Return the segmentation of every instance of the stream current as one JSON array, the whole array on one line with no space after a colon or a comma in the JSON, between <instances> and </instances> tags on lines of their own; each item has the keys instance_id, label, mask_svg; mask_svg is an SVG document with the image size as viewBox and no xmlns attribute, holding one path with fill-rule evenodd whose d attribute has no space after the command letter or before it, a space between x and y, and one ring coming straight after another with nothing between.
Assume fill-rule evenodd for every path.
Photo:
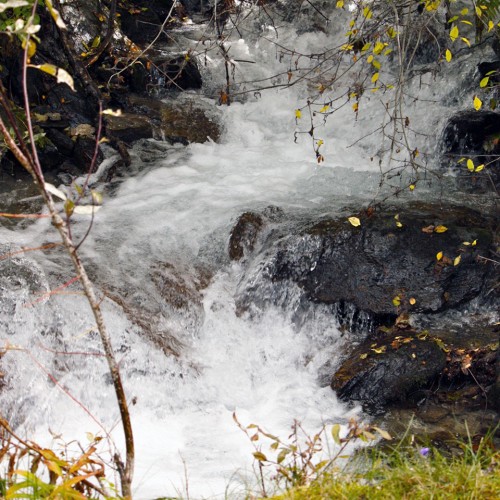
<instances>
[{"instance_id":1,"label":"stream current","mask_svg":"<svg viewBox=\"0 0 500 500\"><path fill-rule=\"evenodd\" d=\"M306 88L298 85L292 89L263 91L224 108L212 100L189 93L182 98L200 100L213 111L224 130L220 143L192 144L186 147L153 140L137 142L132 151L134 175L110 189L93 177L94 187L103 191L105 199L81 252L104 299L103 306L130 402L137 450L134 496L141 499L188 494L193 498L238 496L257 481L252 471L252 445L233 421L233 411L243 425L257 424L285 439L295 418L312 434L324 423L345 423L361 411L339 402L331 389L319 387L317 370L328 361L334 364L345 340L333 320L319 310L299 328L291 322L292 311L268 309L258 317L238 316L233 300L243 273L251 273L252 259L230 263L227 252L230 231L240 213L276 206L291 214L334 215L347 205L358 206L371 200L378 190L378 136L369 135L385 114L380 96L369 98L356 120L350 105L339 111L321 130L325 162L318 165L307 134L293 142L298 126L294 110L303 105ZM12 346L2 360L8 386L0 394L2 411L19 433L47 445L82 442L109 431L119 448L123 447L117 407L88 306L74 284L47 295L73 277L63 253L54 249L20 254L1 261L0 314L3 342ZM428 101L407 103L415 128L422 132L418 149L434 156L437 136L428 130L440 130L450 112L449 95L454 95L454 105L469 96L427 72L414 84ZM25 226L0 227L3 254L24 247L36 247L57 239L44 219ZM239 65L238 70L267 75L283 69L272 44L235 40L231 46L231 57L259 61L250 68ZM155 273L183 284L199 282L200 272L211 278L191 307L172 308L151 281ZM297 50L313 51L332 43L333 26L324 33L285 33L280 43L292 42ZM213 88L223 73L220 61L214 60L205 78ZM179 356L164 354L164 332L173 332ZM75 236L85 234L89 222L83 215L72 223ZM122 302L111 300L117 296L126 297ZM134 313L141 316L142 322L134 321ZM56 386L46 373L58 380Z\"/></svg>"}]
</instances>

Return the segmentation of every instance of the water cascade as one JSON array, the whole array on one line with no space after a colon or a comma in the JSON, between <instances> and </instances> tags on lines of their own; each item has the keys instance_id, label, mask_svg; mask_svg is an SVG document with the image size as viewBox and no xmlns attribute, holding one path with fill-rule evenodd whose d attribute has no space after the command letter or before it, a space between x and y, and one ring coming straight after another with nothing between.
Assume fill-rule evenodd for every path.
<instances>
[{"instance_id":1,"label":"water cascade","mask_svg":"<svg viewBox=\"0 0 500 500\"><path fill-rule=\"evenodd\" d=\"M298 120L294 111L302 107L312 84L306 80L289 89L277 86L285 80L288 62L281 55L276 43L310 55L342 42L347 12L322 25L322 31L285 23L277 28L262 24L263 37L234 36L227 43L232 60L249 60L253 63L234 62L239 81L263 79L281 73L273 82L275 88L243 94L226 107L207 97L224 82L223 60L214 56L201 68L205 86L201 92L189 92L178 98L202 103L223 127L221 140L186 146L152 139L137 141L132 150L132 175L109 186L96 173L91 180L93 188L103 193L104 202L82 247L83 256L98 287L128 393L137 444L136 499L189 493L194 498L223 497L226 493L237 495L255 480L252 471L252 446L231 418L234 411L243 424L256 423L285 438L295 418L312 433L324 423L346 423L350 417L362 415L360 409L340 402L332 390L318 383L318 372L327 362L334 368L348 339L329 312L314 304L300 323L295 319L296 291L291 286L278 301L285 307L268 307L255 313L239 311L235 302L242 279L249 280L259 269L249 256L237 262L228 259L228 237L238 217L246 211L278 210L287 215L275 223L284 232L290 219L299 224L302 217L345 214L345 207L363 207L379 193L379 160L384 159L380 136L372 133L384 117L384 96L374 94L363 101L356 116L350 103L317 128L325 161L318 163L308 134L293 136L304 128L305 116ZM3 342L11 346L1 362L7 385L0 393L2 411L19 433L44 443L86 441L89 434L106 436L105 429L121 447L116 401L87 305L76 284L60 287L73 277L64 253L58 248L15 254L19 248L33 248L55 241L55 234L45 218L32 223L0 226L1 253L13 254L0 262L0 320ZM419 94L419 99L407 99L406 108L416 145L432 170L439 157L439 133L454 109L464 107L470 96L457 79L446 78L452 72L472 73L478 53L438 71L423 71L408 84L408 95ZM75 216L72 230L78 238L87 232L89 217ZM434 185L422 182L418 195L433 198ZM197 38L186 29L177 35L185 42ZM116 158L109 149L100 173ZM402 198L411 201L418 194L407 191Z\"/></svg>"}]
</instances>

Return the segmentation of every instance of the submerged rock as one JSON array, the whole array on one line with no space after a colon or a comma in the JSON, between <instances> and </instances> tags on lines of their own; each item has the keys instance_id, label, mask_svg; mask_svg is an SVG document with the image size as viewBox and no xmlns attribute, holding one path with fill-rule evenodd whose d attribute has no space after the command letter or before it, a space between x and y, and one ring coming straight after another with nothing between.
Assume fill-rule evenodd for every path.
<instances>
[{"instance_id":1,"label":"submerged rock","mask_svg":"<svg viewBox=\"0 0 500 500\"><path fill-rule=\"evenodd\" d=\"M231 232L229 244L229 256L231 260L241 260L244 256L246 254L253 251L259 234L264 224L264 221L261 215L253 212L245 212L239 217L237 222Z\"/></svg>"}]
</instances>

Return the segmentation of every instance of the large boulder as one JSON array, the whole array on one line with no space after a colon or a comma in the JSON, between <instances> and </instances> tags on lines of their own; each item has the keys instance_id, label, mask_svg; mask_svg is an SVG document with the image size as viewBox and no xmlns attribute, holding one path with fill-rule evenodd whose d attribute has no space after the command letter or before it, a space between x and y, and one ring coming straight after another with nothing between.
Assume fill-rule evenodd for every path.
<instances>
[{"instance_id":1,"label":"large boulder","mask_svg":"<svg viewBox=\"0 0 500 500\"><path fill-rule=\"evenodd\" d=\"M448 207L444 210L440 205L415 206L388 210L370 215L360 214L361 224L357 227L350 224L346 217L325 219L319 222L301 223L294 228L289 224L283 229L270 232L260 252L256 252L253 265L241 283L237 302L240 310L265 307L271 305L290 305L281 296L280 290L289 290L294 283L301 292L301 300L324 304L350 304L379 321L393 319L404 310L413 313L436 313L461 306L485 292L485 283L492 270L492 263L481 258L492 249L493 233L489 220L473 210Z\"/></svg>"}]
</instances>

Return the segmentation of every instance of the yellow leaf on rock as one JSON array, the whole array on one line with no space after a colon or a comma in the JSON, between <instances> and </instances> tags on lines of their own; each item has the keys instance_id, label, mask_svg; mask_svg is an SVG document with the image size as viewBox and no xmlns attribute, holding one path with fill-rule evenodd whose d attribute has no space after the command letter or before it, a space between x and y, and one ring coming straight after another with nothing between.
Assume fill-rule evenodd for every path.
<instances>
[{"instance_id":1,"label":"yellow leaf on rock","mask_svg":"<svg viewBox=\"0 0 500 500\"><path fill-rule=\"evenodd\" d=\"M461 256L457 256L454 260L453 262L454 266L457 266L460 262L461 260Z\"/></svg>"},{"instance_id":2,"label":"yellow leaf on rock","mask_svg":"<svg viewBox=\"0 0 500 500\"><path fill-rule=\"evenodd\" d=\"M459 31L457 26L456 25L450 30L450 34L449 35L451 40L454 41L456 40L459 34Z\"/></svg>"},{"instance_id":3,"label":"yellow leaf on rock","mask_svg":"<svg viewBox=\"0 0 500 500\"><path fill-rule=\"evenodd\" d=\"M439 225L434 228L434 232L439 233L443 233L447 231L448 229L447 227L442 225Z\"/></svg>"},{"instance_id":4,"label":"yellow leaf on rock","mask_svg":"<svg viewBox=\"0 0 500 500\"><path fill-rule=\"evenodd\" d=\"M392 301L393 305L397 307L401 304L401 300L399 296L397 296L392 299Z\"/></svg>"},{"instance_id":5,"label":"yellow leaf on rock","mask_svg":"<svg viewBox=\"0 0 500 500\"><path fill-rule=\"evenodd\" d=\"M295 116L298 120L299 119L302 117L302 113L301 110L297 109L295 112Z\"/></svg>"},{"instance_id":6,"label":"yellow leaf on rock","mask_svg":"<svg viewBox=\"0 0 500 500\"><path fill-rule=\"evenodd\" d=\"M474 96L473 103L474 108L477 112L482 107L482 103L481 98L480 100L478 96Z\"/></svg>"},{"instance_id":7,"label":"yellow leaf on rock","mask_svg":"<svg viewBox=\"0 0 500 500\"><path fill-rule=\"evenodd\" d=\"M452 59L452 54L450 50L448 48L445 53L445 57L447 62L450 62Z\"/></svg>"},{"instance_id":8,"label":"yellow leaf on rock","mask_svg":"<svg viewBox=\"0 0 500 500\"><path fill-rule=\"evenodd\" d=\"M483 88L487 86L489 81L489 77L487 76L483 78L480 82L480 87Z\"/></svg>"},{"instance_id":9,"label":"yellow leaf on rock","mask_svg":"<svg viewBox=\"0 0 500 500\"><path fill-rule=\"evenodd\" d=\"M360 359L366 359L368 355L367 353L364 353L360 355Z\"/></svg>"},{"instance_id":10,"label":"yellow leaf on rock","mask_svg":"<svg viewBox=\"0 0 500 500\"><path fill-rule=\"evenodd\" d=\"M409 300L410 305L415 305L416 303L416 299L413 297L412 296Z\"/></svg>"},{"instance_id":11,"label":"yellow leaf on rock","mask_svg":"<svg viewBox=\"0 0 500 500\"><path fill-rule=\"evenodd\" d=\"M474 171L474 163L472 159L468 159L466 164L469 171Z\"/></svg>"},{"instance_id":12,"label":"yellow leaf on rock","mask_svg":"<svg viewBox=\"0 0 500 500\"><path fill-rule=\"evenodd\" d=\"M441 251L436 254L436 258L439 262L443 257L443 252Z\"/></svg>"},{"instance_id":13,"label":"yellow leaf on rock","mask_svg":"<svg viewBox=\"0 0 500 500\"><path fill-rule=\"evenodd\" d=\"M352 216L354 217L349 217L348 220L351 225L355 227L357 227L361 225L361 222L359 218Z\"/></svg>"},{"instance_id":14,"label":"yellow leaf on rock","mask_svg":"<svg viewBox=\"0 0 500 500\"><path fill-rule=\"evenodd\" d=\"M373 83L376 83L378 81L379 77L379 73L377 72L375 73L374 73L371 79L372 84Z\"/></svg>"}]
</instances>

